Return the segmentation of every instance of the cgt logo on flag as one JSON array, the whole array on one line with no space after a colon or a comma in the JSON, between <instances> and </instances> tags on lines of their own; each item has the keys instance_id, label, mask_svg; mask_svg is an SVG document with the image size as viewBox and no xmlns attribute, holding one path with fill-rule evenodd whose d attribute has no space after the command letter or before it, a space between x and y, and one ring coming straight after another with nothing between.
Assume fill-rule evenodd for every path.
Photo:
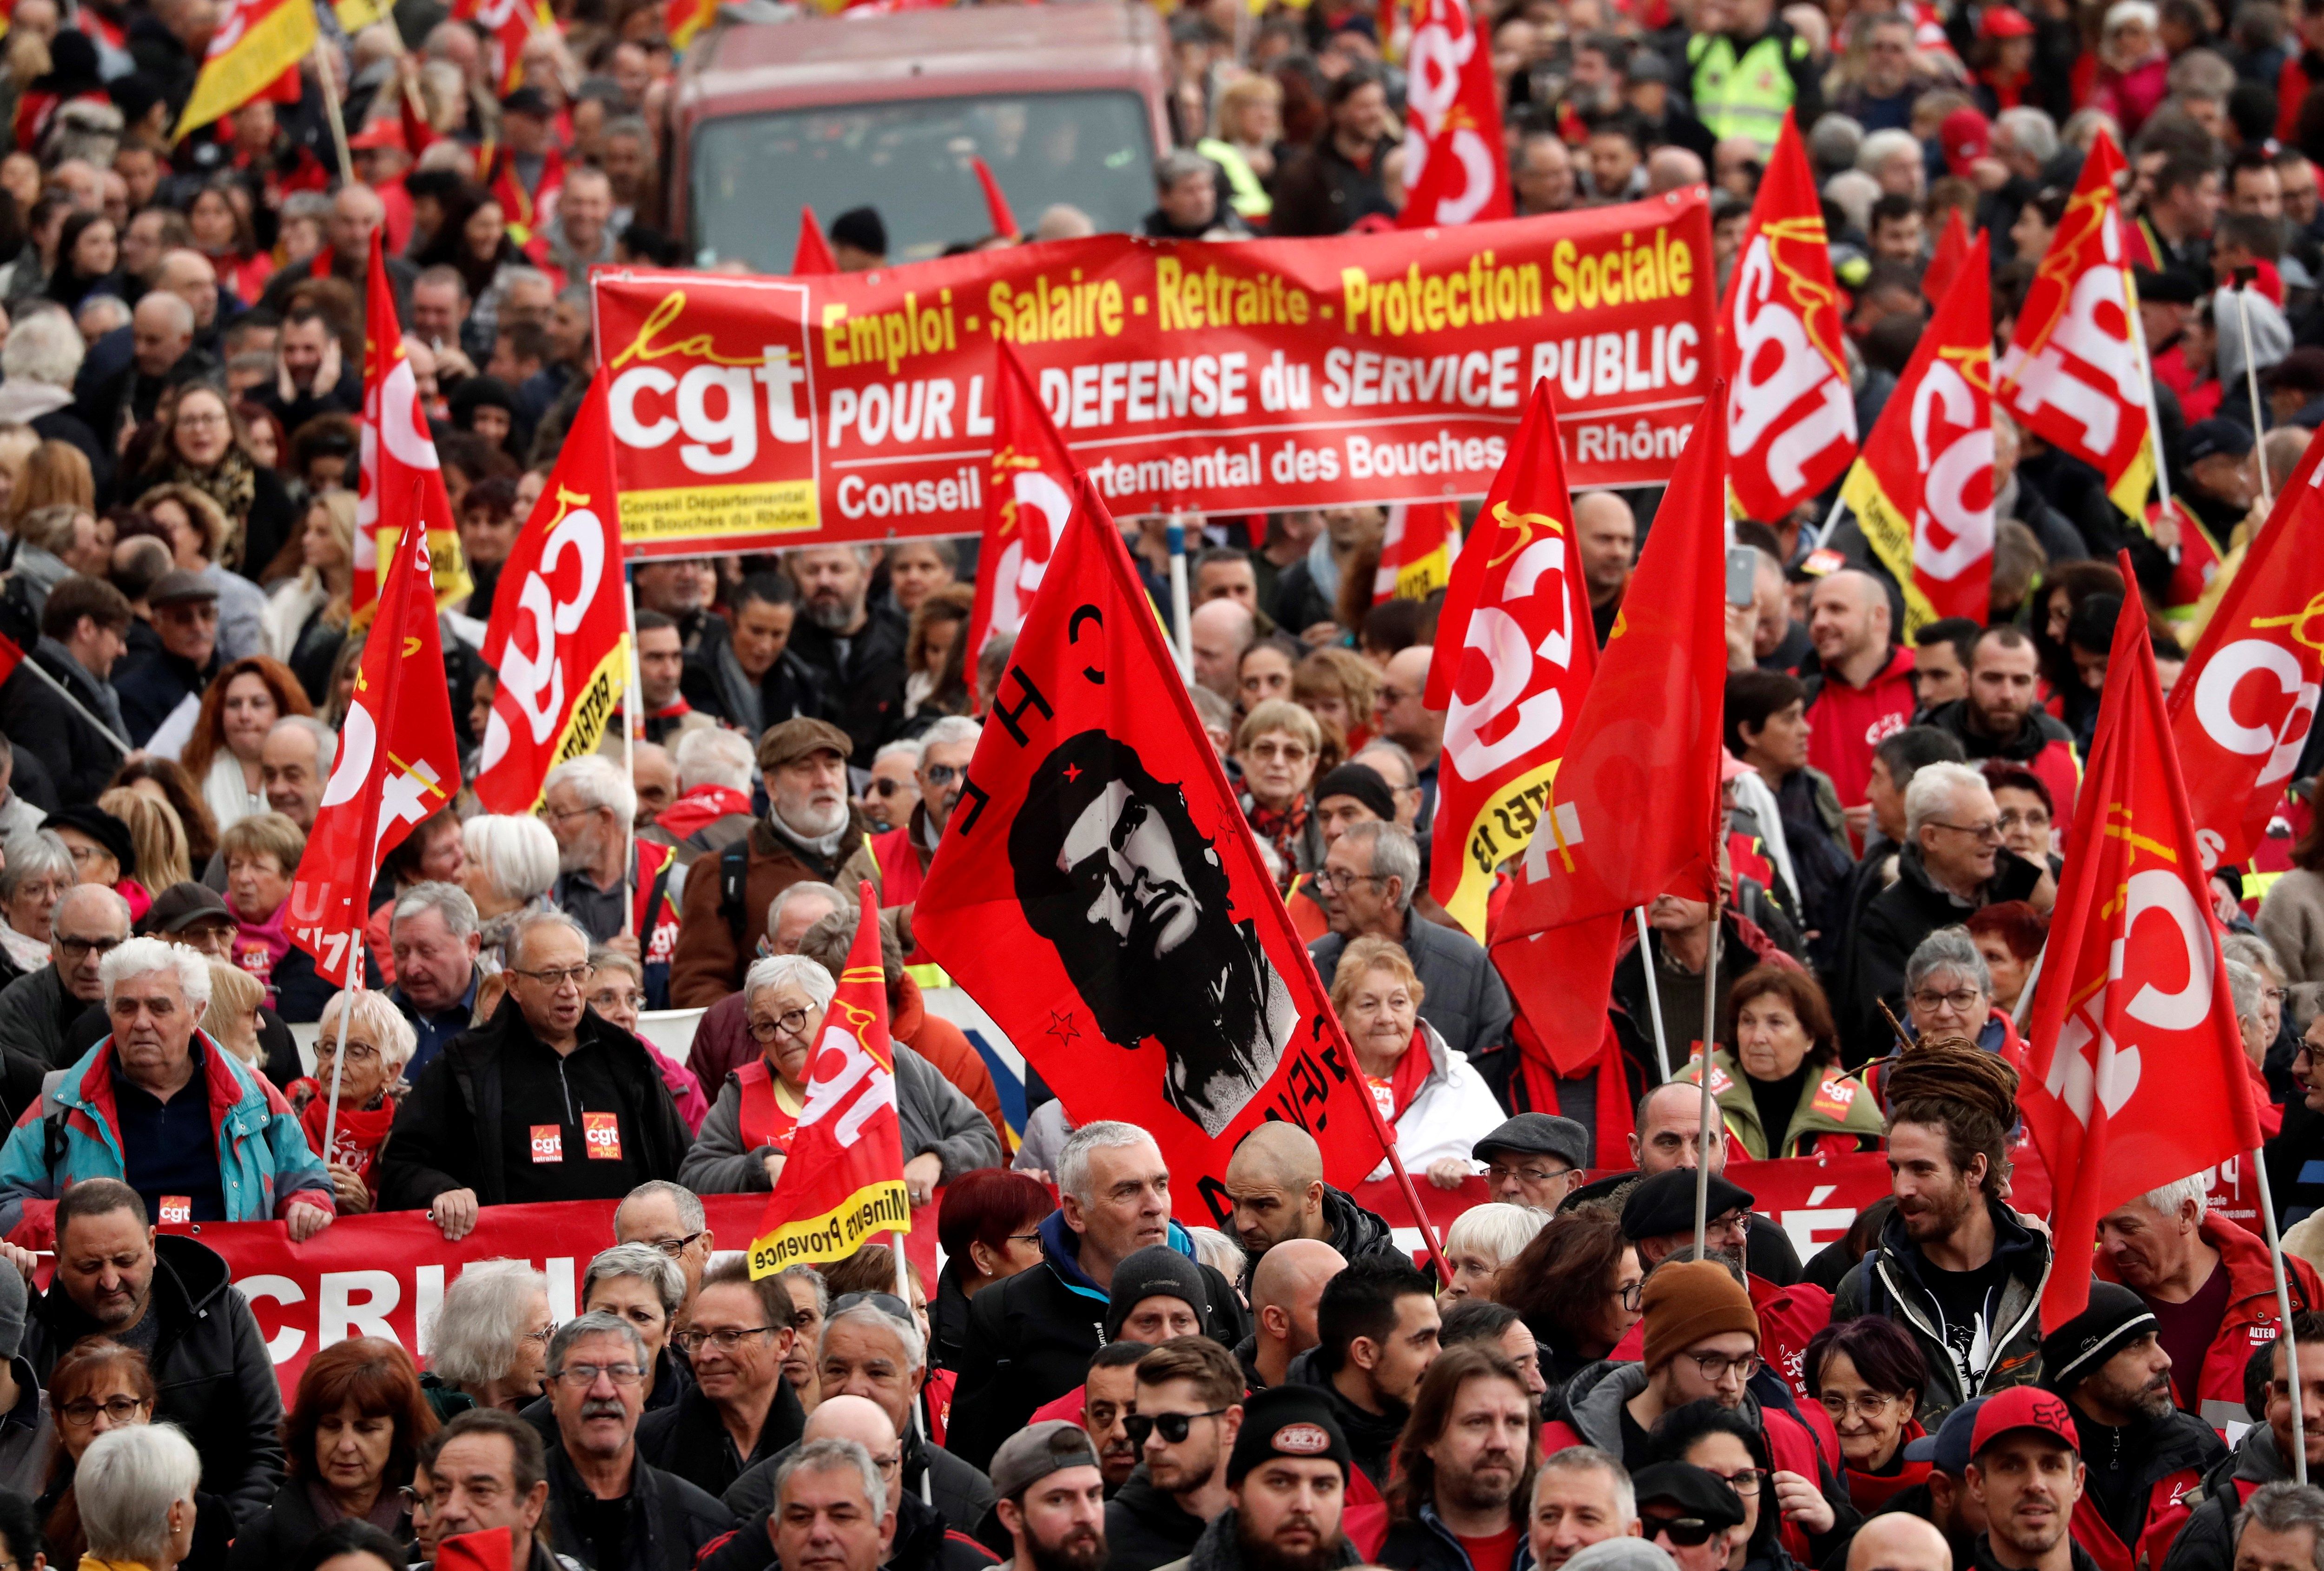
<instances>
[{"instance_id":1,"label":"cgt logo on flag","mask_svg":"<svg viewBox=\"0 0 2324 1571\"><path fill-rule=\"evenodd\" d=\"M2214 958L2208 913L2198 908L2181 872L2156 868L2134 873L2121 891L2123 938L2113 945L2104 982L2079 1000L2060 1031L2057 1049L2044 1086L2087 1126L2095 1102L2111 1119L2131 1100L2141 1082L2142 1057L2137 1043L2119 1044L2105 1025L2113 988L2124 983L2126 959L2136 934L2140 975L2146 977L2177 977L2182 959L2186 982L2176 993L2144 980L2120 1012L2128 1019L2159 1031L2183 1032L2196 1029L2210 1012ZM2109 805L2105 833L2128 842L2133 861L2142 850L2176 867L2178 857L2164 845L2135 833L2130 808L2119 803ZM2179 956L2168 956L2157 944L2152 928L2141 929L2142 917L2162 914L2179 940Z\"/></svg>"}]
</instances>

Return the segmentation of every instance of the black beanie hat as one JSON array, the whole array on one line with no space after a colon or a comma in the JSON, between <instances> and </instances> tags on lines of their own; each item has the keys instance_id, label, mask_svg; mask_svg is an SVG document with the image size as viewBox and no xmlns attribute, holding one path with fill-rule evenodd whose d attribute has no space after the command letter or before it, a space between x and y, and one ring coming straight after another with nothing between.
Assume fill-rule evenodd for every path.
<instances>
[{"instance_id":1,"label":"black beanie hat","mask_svg":"<svg viewBox=\"0 0 2324 1571\"><path fill-rule=\"evenodd\" d=\"M2056 1394L2068 1395L2081 1380L2095 1372L2115 1354L2157 1328L2157 1321L2143 1299L2131 1289L2116 1282L2092 1281L2086 1308L2043 1338L2042 1345L2043 1385Z\"/></svg>"},{"instance_id":2,"label":"black beanie hat","mask_svg":"<svg viewBox=\"0 0 2324 1571\"><path fill-rule=\"evenodd\" d=\"M1167 1246L1157 1245L1136 1251L1114 1269L1104 1326L1106 1341L1118 1339L1122 1325L1138 1303L1149 1297L1168 1296L1179 1298L1193 1308L1198 1323L1207 1321L1210 1308L1208 1292L1198 1263Z\"/></svg>"},{"instance_id":3,"label":"black beanie hat","mask_svg":"<svg viewBox=\"0 0 2324 1571\"><path fill-rule=\"evenodd\" d=\"M1391 788L1381 775L1366 764L1346 762L1326 772L1317 783L1310 799L1317 805L1333 796L1347 796L1361 803L1383 822L1394 822L1396 816L1396 806Z\"/></svg>"},{"instance_id":4,"label":"black beanie hat","mask_svg":"<svg viewBox=\"0 0 2324 1571\"><path fill-rule=\"evenodd\" d=\"M1228 1462L1227 1483L1235 1487L1256 1467L1277 1456L1306 1460L1323 1457L1339 1464L1344 1482L1352 1466L1352 1454L1323 1388L1296 1385L1272 1388L1250 1394L1244 1402L1242 1421Z\"/></svg>"}]
</instances>

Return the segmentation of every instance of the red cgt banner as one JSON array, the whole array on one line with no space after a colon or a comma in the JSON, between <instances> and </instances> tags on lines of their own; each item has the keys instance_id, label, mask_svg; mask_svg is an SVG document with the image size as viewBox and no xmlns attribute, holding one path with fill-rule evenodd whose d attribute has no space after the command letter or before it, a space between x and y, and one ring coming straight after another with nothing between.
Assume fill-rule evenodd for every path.
<instances>
[{"instance_id":1,"label":"red cgt banner","mask_svg":"<svg viewBox=\"0 0 2324 1571\"><path fill-rule=\"evenodd\" d=\"M689 554L898 536L974 533L982 527L992 436L994 341L1012 342L1069 447L1117 516L1169 511L1232 513L1347 504L1437 501L1486 491L1536 381L1554 379L1575 486L1661 483L1681 448L1708 385L1714 289L1706 199L1701 187L1637 203L1551 217L1333 239L1168 244L1114 236L979 253L872 273L776 279L604 269L595 273L596 337L607 375L625 544L632 555Z\"/></svg>"}]
</instances>

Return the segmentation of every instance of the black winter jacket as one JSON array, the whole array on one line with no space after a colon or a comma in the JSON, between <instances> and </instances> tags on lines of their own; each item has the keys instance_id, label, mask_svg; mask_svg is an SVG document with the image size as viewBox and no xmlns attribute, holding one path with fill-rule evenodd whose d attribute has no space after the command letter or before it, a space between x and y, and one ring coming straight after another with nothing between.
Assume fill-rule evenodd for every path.
<instances>
[{"instance_id":1,"label":"black winter jacket","mask_svg":"<svg viewBox=\"0 0 2324 1571\"><path fill-rule=\"evenodd\" d=\"M2293 1480L2293 1471L2283 1460L2271 1427L2264 1421L2247 1429L2232 1453L2211 1467L2200 1483L2181 1499L2192 1508L2169 1550L2162 1571L2228 1571L2235 1560L2234 1522L2253 1492L2264 1483Z\"/></svg>"},{"instance_id":2,"label":"black winter jacket","mask_svg":"<svg viewBox=\"0 0 2324 1571\"><path fill-rule=\"evenodd\" d=\"M690 1571L700 1550L733 1529L735 1516L716 1499L638 1458L634 1463L630 1483L626 1565L621 1566L597 1566L591 1557L591 1542L580 1528L580 1511L589 1492L560 1444L551 1444L547 1454L550 1493L547 1516L553 1541L563 1547L563 1552L593 1566L593 1571Z\"/></svg>"},{"instance_id":3,"label":"black winter jacket","mask_svg":"<svg viewBox=\"0 0 2324 1571\"><path fill-rule=\"evenodd\" d=\"M1356 1465L1385 1497L1390 1478L1390 1460L1406 1415L1403 1410L1374 1415L1346 1398L1317 1363L1318 1348L1307 1350L1294 1358L1287 1372L1286 1385L1305 1385L1323 1391L1348 1442Z\"/></svg>"},{"instance_id":4,"label":"black winter jacket","mask_svg":"<svg viewBox=\"0 0 2324 1571\"><path fill-rule=\"evenodd\" d=\"M2087 1474L2083 1492L2121 1544L2135 1547L2139 1543L2156 1487L2175 1474L2203 1474L2233 1459L2218 1434L2205 1419L2171 1406L2153 1420L2118 1428L2098 1424L2070 1399Z\"/></svg>"},{"instance_id":5,"label":"black winter jacket","mask_svg":"<svg viewBox=\"0 0 2324 1571\"><path fill-rule=\"evenodd\" d=\"M1350 1263L1370 1256L1409 1260L1410 1254L1395 1243L1391 1227L1383 1217L1358 1205L1348 1193L1326 1184L1323 1197L1323 1215L1332 1230L1327 1242Z\"/></svg>"},{"instance_id":6,"label":"black winter jacket","mask_svg":"<svg viewBox=\"0 0 2324 1571\"><path fill-rule=\"evenodd\" d=\"M1908 1332L1921 1347L1929 1376L1920 1409L1923 1426L1936 1421L1971 1398L2038 1382L2041 1374L2039 1305L2053 1262L2049 1235L2027 1225L2002 1203L1987 1200L1997 1234L1996 1252L2007 1261L2008 1280L2000 1296L1998 1311L1984 1339L1989 1350L1986 1365L1966 1387L1954 1354L1941 1335L1941 1311L1919 1276L1920 1252L1911 1243L1901 1216L1891 1214L1876 1244L1842 1280L1833 1298L1833 1322L1869 1314L1885 1315Z\"/></svg>"},{"instance_id":7,"label":"black winter jacket","mask_svg":"<svg viewBox=\"0 0 2324 1571\"><path fill-rule=\"evenodd\" d=\"M506 1197L505 1167L525 1155L502 1150L503 1098L499 1056L518 1033L531 1034L512 996L485 1023L455 1037L429 1064L399 1107L391 1139L382 1155L381 1209L426 1210L442 1192L473 1188L480 1205L501 1204ZM636 1038L586 1011L578 1029L582 1042L611 1052L622 1082L622 1140L636 1141L636 1170L641 1177L675 1180L691 1139L657 1069Z\"/></svg>"},{"instance_id":8,"label":"black winter jacket","mask_svg":"<svg viewBox=\"0 0 2324 1571\"><path fill-rule=\"evenodd\" d=\"M220 1255L190 1237L161 1234L154 1238L156 1264L150 1291L160 1334L148 1362L159 1393L154 1419L182 1427L202 1457L206 1489L230 1500L237 1523L248 1526L272 1506L283 1474L284 1453L278 1435L283 1407L272 1361L251 1308L230 1286L230 1268ZM38 1298L30 1328L39 1333L27 1353L44 1388L60 1354L80 1338L106 1330L82 1313L57 1282Z\"/></svg>"},{"instance_id":9,"label":"black winter jacket","mask_svg":"<svg viewBox=\"0 0 2324 1571\"><path fill-rule=\"evenodd\" d=\"M1474 1571L1474 1566L1459 1538L1441 1520L1432 1502L1423 1502L1416 1520L1397 1520L1373 1557L1374 1562L1393 1571ZM1527 1571L1533 1564L1530 1539L1520 1511L1517 1524L1520 1529L1509 1571Z\"/></svg>"},{"instance_id":10,"label":"black winter jacket","mask_svg":"<svg viewBox=\"0 0 2324 1571\"><path fill-rule=\"evenodd\" d=\"M1986 904L2028 899L2047 870L2005 849L1997 849L1995 872L1983 889L1977 906L1966 906L1931 879L1917 846L1908 846L1899 852L1895 882L1868 901L1844 952L1843 1006L1839 1022L1843 1040L1856 1044L1856 1051L1878 1058L1894 1037L1879 1008L1884 1000L1902 1017L1905 966L1913 952L1932 931L1962 922L1972 910ZM1868 1052L1867 1044L1881 1044L1879 1050Z\"/></svg>"},{"instance_id":11,"label":"black winter jacket","mask_svg":"<svg viewBox=\"0 0 2324 1571\"><path fill-rule=\"evenodd\" d=\"M775 1394L752 1454L735 1465L732 1444L715 1404L690 1381L674 1403L645 1413L639 1423L636 1438L640 1455L659 1470L682 1479L713 1496L723 1495L746 1468L772 1457L801 1439L805 1422L804 1408L788 1379L775 1380Z\"/></svg>"},{"instance_id":12,"label":"black winter jacket","mask_svg":"<svg viewBox=\"0 0 2324 1571\"><path fill-rule=\"evenodd\" d=\"M238 1530L226 1561L227 1571L272 1571L292 1563L327 1527L317 1511L305 1481L290 1477L278 1489L272 1508ZM401 1512L392 1536L407 1548L417 1540L408 1507Z\"/></svg>"},{"instance_id":13,"label":"black winter jacket","mask_svg":"<svg viewBox=\"0 0 2324 1571\"><path fill-rule=\"evenodd\" d=\"M944 1448L926 1442L916 1427L904 1437L901 1480L905 1493L918 1497L925 1476L935 1505L950 1529L964 1534L973 1534L997 1499L986 1474ZM787 1448L745 1469L723 1497L724 1504L740 1519L768 1510L773 1505L775 1474L791 1448Z\"/></svg>"},{"instance_id":14,"label":"black winter jacket","mask_svg":"<svg viewBox=\"0 0 2324 1571\"><path fill-rule=\"evenodd\" d=\"M883 606L873 606L863 627L849 638L844 670L839 652L839 637L801 615L787 646L818 677L828 715L853 739L853 756L867 765L880 745L900 735L907 669L906 655L908 625L900 615Z\"/></svg>"},{"instance_id":15,"label":"black winter jacket","mask_svg":"<svg viewBox=\"0 0 2324 1571\"><path fill-rule=\"evenodd\" d=\"M1145 1464L1140 1463L1105 1508L1106 1571L1148 1571L1189 1555L1204 1529L1204 1521L1183 1510L1174 1497L1153 1484Z\"/></svg>"},{"instance_id":16,"label":"black winter jacket","mask_svg":"<svg viewBox=\"0 0 2324 1571\"><path fill-rule=\"evenodd\" d=\"M1189 1556L1161 1567L1159 1571L1246 1571L1238 1541L1238 1513L1231 1507L1209 1523ZM1343 1534L1337 1547L1337 1557L1322 1563L1340 1567L1357 1565L1361 1557ZM1526 1553L1521 1539L1519 1554Z\"/></svg>"}]
</instances>

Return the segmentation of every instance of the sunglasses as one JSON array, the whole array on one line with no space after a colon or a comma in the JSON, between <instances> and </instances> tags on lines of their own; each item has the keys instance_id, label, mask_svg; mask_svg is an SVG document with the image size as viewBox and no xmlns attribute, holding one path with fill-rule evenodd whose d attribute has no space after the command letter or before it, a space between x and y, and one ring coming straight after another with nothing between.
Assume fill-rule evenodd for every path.
<instances>
[{"instance_id":1,"label":"sunglasses","mask_svg":"<svg viewBox=\"0 0 2324 1571\"><path fill-rule=\"evenodd\" d=\"M833 1315L858 1305L868 1304L891 1318L911 1324L917 1319L913 1308L899 1298L887 1292L869 1291L846 1294L832 1303L829 1310Z\"/></svg>"},{"instance_id":2,"label":"sunglasses","mask_svg":"<svg viewBox=\"0 0 2324 1571\"><path fill-rule=\"evenodd\" d=\"M1158 1431L1166 1444L1176 1445L1185 1442L1190 1432L1192 1421L1196 1419L1219 1416L1227 1409L1222 1407L1196 1413L1167 1413L1152 1416L1135 1414L1126 1416L1122 1420L1125 1432L1133 1446L1142 1449L1149 1435Z\"/></svg>"},{"instance_id":3,"label":"sunglasses","mask_svg":"<svg viewBox=\"0 0 2324 1571\"><path fill-rule=\"evenodd\" d=\"M1666 1537L1674 1547L1690 1548L1700 1547L1708 1541L1717 1530L1702 1519L1687 1517L1674 1518L1642 1513L1640 1519L1642 1533L1650 1543L1656 1538Z\"/></svg>"}]
</instances>

